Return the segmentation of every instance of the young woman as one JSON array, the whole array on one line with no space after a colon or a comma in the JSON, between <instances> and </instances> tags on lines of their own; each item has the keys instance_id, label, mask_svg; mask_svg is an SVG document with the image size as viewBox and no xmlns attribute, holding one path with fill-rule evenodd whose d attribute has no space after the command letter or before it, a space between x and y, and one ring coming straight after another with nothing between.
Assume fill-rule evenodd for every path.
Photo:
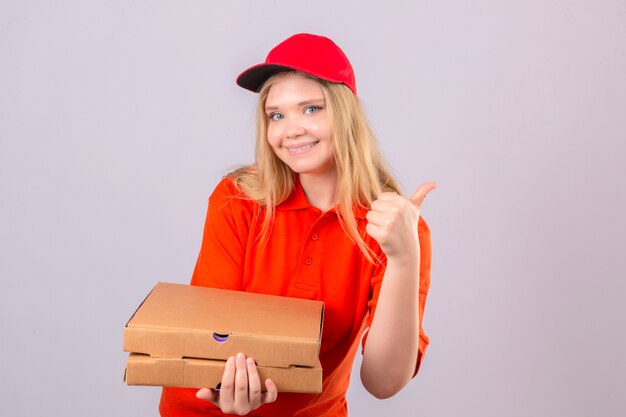
<instances>
[{"instance_id":1,"label":"young woman","mask_svg":"<svg viewBox=\"0 0 626 417\"><path fill-rule=\"evenodd\" d=\"M354 357L364 331L361 382L377 398L387 398L401 390L416 373L429 340L420 326L428 288L431 255L429 229L419 214L424 198L436 185L430 182L420 186L410 199L403 197L395 180L384 165L373 136L360 107L353 70L346 56L329 38L299 33L278 44L269 54L265 62L241 73L236 83L259 94L256 153L256 164L241 168L224 178L210 197L203 241L191 284L319 300L326 302L320 359L323 370L323 391L320 395L278 393L272 380L260 381L254 362L242 352L227 361L220 391L164 388L159 409L163 416L216 416L226 414L265 416L347 416L346 395Z\"/></svg>"}]
</instances>

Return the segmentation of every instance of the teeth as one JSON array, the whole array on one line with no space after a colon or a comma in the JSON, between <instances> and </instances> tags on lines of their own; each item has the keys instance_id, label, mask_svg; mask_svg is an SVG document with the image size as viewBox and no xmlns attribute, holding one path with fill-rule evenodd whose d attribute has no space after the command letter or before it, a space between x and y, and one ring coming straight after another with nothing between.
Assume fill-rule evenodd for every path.
<instances>
[{"instance_id":1,"label":"teeth","mask_svg":"<svg viewBox=\"0 0 626 417\"><path fill-rule=\"evenodd\" d=\"M300 147L294 148L287 148L290 152L299 153L303 152L311 148L317 144L319 142L314 142Z\"/></svg>"}]
</instances>

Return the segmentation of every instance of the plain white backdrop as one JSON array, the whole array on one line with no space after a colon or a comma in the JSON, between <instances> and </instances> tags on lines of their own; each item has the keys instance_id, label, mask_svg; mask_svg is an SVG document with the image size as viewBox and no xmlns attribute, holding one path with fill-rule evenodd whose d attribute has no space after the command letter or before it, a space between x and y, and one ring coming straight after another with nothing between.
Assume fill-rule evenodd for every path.
<instances>
[{"instance_id":1,"label":"plain white backdrop","mask_svg":"<svg viewBox=\"0 0 626 417\"><path fill-rule=\"evenodd\" d=\"M122 352L123 325L155 281L188 282L199 248L207 199L217 181L234 166L252 162L255 95L237 87L233 80L242 69L262 61L270 47L294 33L309 32L330 36L344 49L355 67L359 92L385 154L408 195L424 180L440 183L422 208L433 237L432 284L423 323L432 340L419 375L402 393L383 402L366 394L355 372L349 393L350 416L626 416L626 263L624 253L626 190L626 3L622 0L466 1L404 1L368 3L360 1L88 1L0 0L0 414L4 416L156 416L159 389L124 386L122 378L126 354Z\"/></svg>"}]
</instances>

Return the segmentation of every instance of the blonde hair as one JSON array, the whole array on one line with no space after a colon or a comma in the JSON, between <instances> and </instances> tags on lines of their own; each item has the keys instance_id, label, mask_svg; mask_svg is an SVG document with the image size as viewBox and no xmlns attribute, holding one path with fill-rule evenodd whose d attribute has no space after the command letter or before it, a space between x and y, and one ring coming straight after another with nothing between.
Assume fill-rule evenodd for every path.
<instances>
[{"instance_id":1,"label":"blonde hair","mask_svg":"<svg viewBox=\"0 0 626 417\"><path fill-rule=\"evenodd\" d=\"M318 82L324 96L331 129L331 139L334 150L334 160L338 177L337 191L339 220L347 234L371 262L375 261L373 254L360 235L353 211L355 205L368 209L373 201L383 192L390 191L400 193L399 185L389 171L377 146L375 137L362 110L358 97L346 85L325 81L297 71L288 71ZM275 75L266 81L259 92L259 100L257 111L256 165L242 167L228 175L238 187L247 197L265 208L261 237L262 242L270 235L275 206L287 199L294 189L294 171L276 156L267 139L268 118L265 111L265 105L271 87L278 78L284 76L286 71Z\"/></svg>"}]
</instances>

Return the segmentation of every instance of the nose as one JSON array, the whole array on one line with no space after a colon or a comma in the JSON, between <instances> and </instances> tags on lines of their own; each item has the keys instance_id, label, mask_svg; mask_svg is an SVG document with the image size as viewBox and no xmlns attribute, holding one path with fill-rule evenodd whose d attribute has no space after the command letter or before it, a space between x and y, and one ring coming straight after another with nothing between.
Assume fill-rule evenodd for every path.
<instances>
[{"instance_id":1,"label":"nose","mask_svg":"<svg viewBox=\"0 0 626 417\"><path fill-rule=\"evenodd\" d=\"M290 119L287 124L285 132L285 137L289 139L297 138L305 133L305 130L303 126L298 119Z\"/></svg>"}]
</instances>

